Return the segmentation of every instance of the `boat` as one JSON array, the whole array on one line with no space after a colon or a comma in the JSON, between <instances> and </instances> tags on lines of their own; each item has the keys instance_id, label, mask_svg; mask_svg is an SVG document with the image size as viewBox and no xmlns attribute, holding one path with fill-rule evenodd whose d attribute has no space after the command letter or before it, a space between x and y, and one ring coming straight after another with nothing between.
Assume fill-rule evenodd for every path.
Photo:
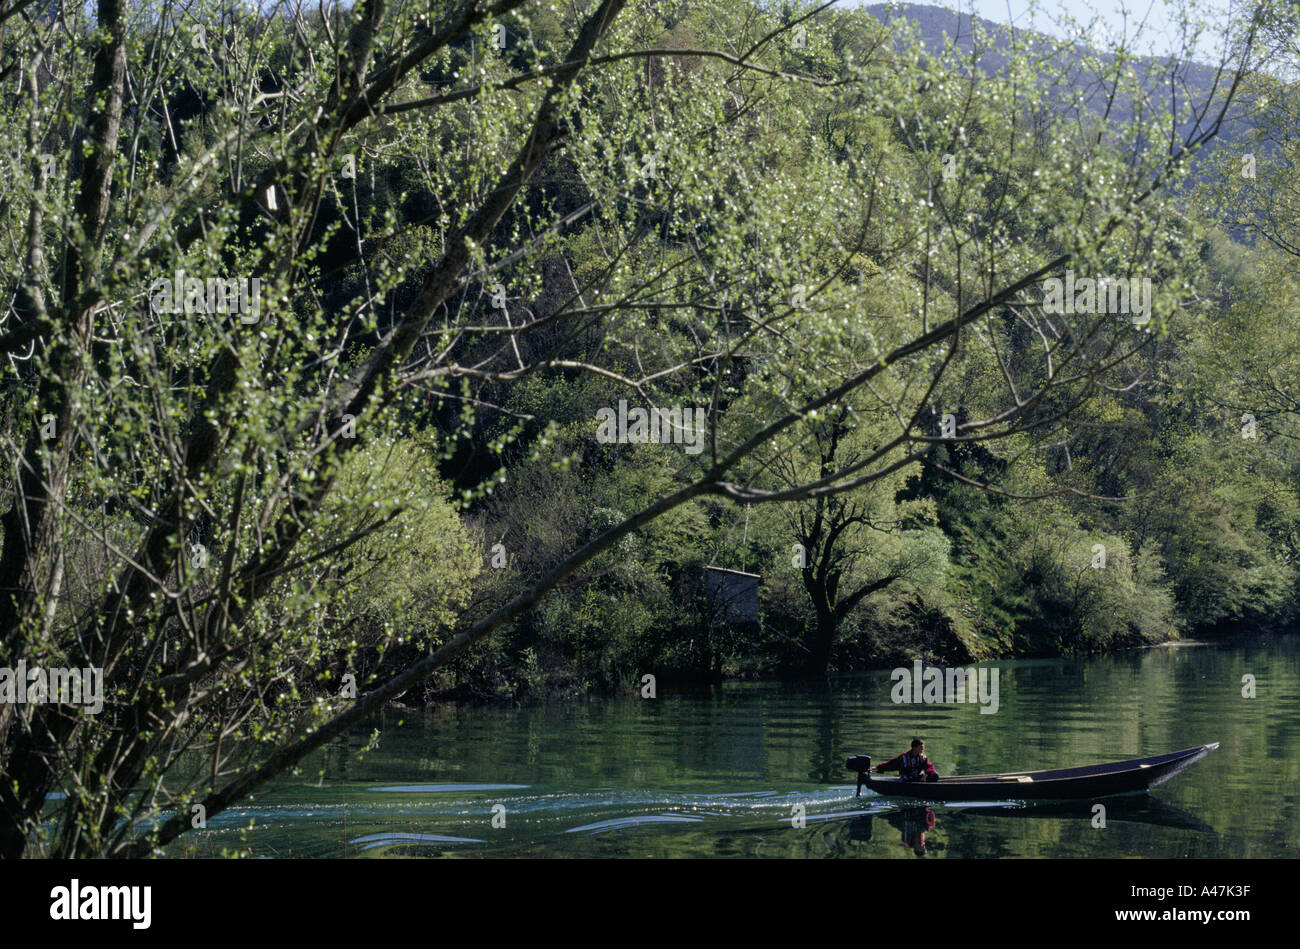
<instances>
[{"instance_id":1,"label":"boat","mask_svg":"<svg viewBox=\"0 0 1300 949\"><path fill-rule=\"evenodd\" d=\"M932 801L954 801L1049 799L1062 800L1092 798L1145 791L1167 780L1219 747L1217 742L1156 756L1065 769L944 777L936 782L909 781L898 778L876 777L870 774L871 757L862 754L847 759L846 768L858 774L857 795L864 785L878 794Z\"/></svg>"}]
</instances>

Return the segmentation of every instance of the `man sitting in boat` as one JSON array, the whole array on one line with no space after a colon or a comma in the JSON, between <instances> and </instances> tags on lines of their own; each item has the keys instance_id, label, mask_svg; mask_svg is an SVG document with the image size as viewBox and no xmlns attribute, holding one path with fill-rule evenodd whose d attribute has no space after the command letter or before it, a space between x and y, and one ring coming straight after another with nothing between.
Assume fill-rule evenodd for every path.
<instances>
[{"instance_id":1,"label":"man sitting in boat","mask_svg":"<svg viewBox=\"0 0 1300 949\"><path fill-rule=\"evenodd\" d=\"M875 766L872 770L876 772L889 771L899 771L901 780L934 782L940 779L932 763L924 754L924 742L918 738L914 738L911 743L910 750L886 762Z\"/></svg>"}]
</instances>

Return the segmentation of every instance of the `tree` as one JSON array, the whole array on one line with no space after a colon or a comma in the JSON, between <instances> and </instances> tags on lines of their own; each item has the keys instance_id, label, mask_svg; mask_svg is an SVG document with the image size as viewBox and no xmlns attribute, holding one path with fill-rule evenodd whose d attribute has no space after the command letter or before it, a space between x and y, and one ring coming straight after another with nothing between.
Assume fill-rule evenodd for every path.
<instances>
[{"instance_id":1,"label":"tree","mask_svg":"<svg viewBox=\"0 0 1300 949\"><path fill-rule=\"evenodd\" d=\"M783 510L790 536L795 540L801 581L813 611L807 642L807 672L817 677L827 673L840 625L867 598L903 580L920 586L942 574L946 553L925 542L924 529L903 529L903 523L922 517L925 504L895 504L895 496L902 487L902 476L896 473L849 493L817 496L787 505ZM793 486L825 476L842 466L851 467L868 449L868 440L883 441L883 427L864 413L852 412L842 403L822 418L806 421L807 445L796 444L775 454L772 467L781 483Z\"/></svg>"},{"instance_id":2,"label":"tree","mask_svg":"<svg viewBox=\"0 0 1300 949\"><path fill-rule=\"evenodd\" d=\"M3 400L10 483L0 560L2 662L102 669L106 706L96 717L57 703L0 706L0 854L147 856L229 806L449 663L625 537L669 511L709 494L751 504L811 500L857 489L923 460L940 437L918 424L960 353L984 345L1006 384L1005 401L946 436L974 440L1046 435L1149 339L1125 314L1046 312L1036 291L1067 267L1102 274L1122 260L1158 277L1176 273L1167 196L1191 154L1215 135L1252 54L1249 28L1213 101L1197 104L1198 122L1173 149L1133 128L1107 136L1057 110L1027 55L986 77L954 49L938 56L886 42L832 74L825 34L810 29L810 50L791 50L791 29L819 23L817 7L778 20L762 6L702 3L691 22L701 49L657 47L664 25L651 2L595 0L577 4L532 36L563 36L558 50L528 44L528 0L440 2L421 10L370 0L316 14L291 2L251 11L199 3L186 12L104 0L32 17L22 3L4 6L3 129L28 173L9 173L3 207L9 296L0 349L11 358ZM533 373L592 375L632 399L672 392L707 407L707 445L684 462L672 488L571 550L497 608L420 634L416 658L336 680L314 698L295 689L293 656L316 634L314 577L350 563L355 548L405 515L397 504L380 519L360 517L345 466L356 451L442 426L444 452L511 388ZM799 485L764 484L761 454L803 420L876 386L897 426L873 450ZM819 151L805 111L820 98L892 131L855 157ZM1023 322L1042 350L1013 367L999 357L993 332L1007 317ZM91 547L96 571L74 578L90 602L65 599L71 555ZM885 313L861 304L863 286L900 297ZM867 353L846 345L840 330L852 322L875 341ZM508 475L501 466L459 500L469 504ZM1123 62L1100 61L1096 73L1124 87ZM64 792L49 837L44 828L50 792ZM733 411L740 392L763 412ZM577 241L596 250L571 268Z\"/></svg>"}]
</instances>

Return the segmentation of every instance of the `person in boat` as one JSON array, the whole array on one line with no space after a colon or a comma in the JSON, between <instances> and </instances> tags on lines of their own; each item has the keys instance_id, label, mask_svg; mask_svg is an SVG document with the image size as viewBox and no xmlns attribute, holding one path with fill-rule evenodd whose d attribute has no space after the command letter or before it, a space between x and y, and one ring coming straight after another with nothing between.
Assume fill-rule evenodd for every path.
<instances>
[{"instance_id":1,"label":"person in boat","mask_svg":"<svg viewBox=\"0 0 1300 949\"><path fill-rule=\"evenodd\" d=\"M898 771L902 780L934 782L940 780L932 762L924 755L924 742L918 738L914 738L911 743L910 750L890 760L875 766L872 770L876 772L891 771Z\"/></svg>"}]
</instances>

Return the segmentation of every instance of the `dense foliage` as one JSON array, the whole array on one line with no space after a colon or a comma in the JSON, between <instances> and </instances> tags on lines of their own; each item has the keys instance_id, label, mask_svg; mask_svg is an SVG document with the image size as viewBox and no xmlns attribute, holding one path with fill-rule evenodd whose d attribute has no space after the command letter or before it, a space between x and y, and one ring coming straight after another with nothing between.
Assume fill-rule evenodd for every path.
<instances>
[{"instance_id":1,"label":"dense foliage","mask_svg":"<svg viewBox=\"0 0 1300 949\"><path fill-rule=\"evenodd\" d=\"M643 676L801 675L901 659L1078 653L1291 620L1297 600L1296 326L1294 208L1257 199L1295 182L1288 19L1262 3L1227 34L1215 83L1201 66L999 32L928 48L902 19L883 24L863 11L734 0L396 3L364 0L349 8L103 0L96 6L0 3L0 132L6 151L3 430L7 461L0 574L0 663L102 668L106 708L96 717L57 704L0 706L0 854L147 854L266 782L387 703L454 695L518 698L637 688ZM758 621L730 622L704 581L708 565L761 574ZM1051 303L1075 278L1124 281L1127 305L1105 280L1077 307ZM1222 143L1246 100L1254 123Z\"/></svg>"}]
</instances>

